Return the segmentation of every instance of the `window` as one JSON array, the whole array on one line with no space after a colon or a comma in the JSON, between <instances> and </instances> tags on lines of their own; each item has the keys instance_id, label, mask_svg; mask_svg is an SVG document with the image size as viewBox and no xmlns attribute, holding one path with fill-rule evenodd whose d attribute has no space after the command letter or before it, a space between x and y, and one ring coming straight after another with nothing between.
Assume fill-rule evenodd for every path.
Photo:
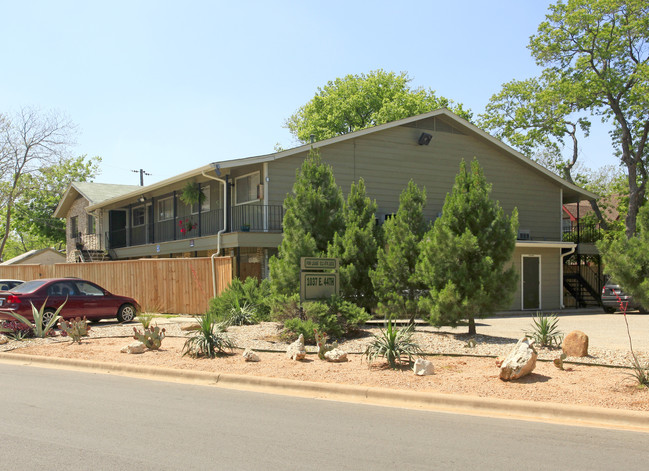
<instances>
[{"instance_id":1,"label":"window","mask_svg":"<svg viewBox=\"0 0 649 471\"><path fill-rule=\"evenodd\" d=\"M242 204L259 200L258 199L257 188L260 183L260 172L256 172L251 174L236 178L235 181L235 204Z\"/></svg>"},{"instance_id":2,"label":"window","mask_svg":"<svg viewBox=\"0 0 649 471\"><path fill-rule=\"evenodd\" d=\"M87 214L87 229L86 233L89 234L96 234L95 218L94 216L89 214L88 216Z\"/></svg>"},{"instance_id":3,"label":"window","mask_svg":"<svg viewBox=\"0 0 649 471\"><path fill-rule=\"evenodd\" d=\"M104 292L97 286L84 281L80 281L76 283L76 284L80 294L88 296L104 296Z\"/></svg>"},{"instance_id":4,"label":"window","mask_svg":"<svg viewBox=\"0 0 649 471\"><path fill-rule=\"evenodd\" d=\"M210 210L210 186L201 186L201 190L205 197L200 209L202 213ZM191 214L198 214L198 204L192 204L191 209Z\"/></svg>"},{"instance_id":5,"label":"window","mask_svg":"<svg viewBox=\"0 0 649 471\"><path fill-rule=\"evenodd\" d=\"M140 226L145 224L145 207L143 206L139 206L132 209L132 226Z\"/></svg>"},{"instance_id":6,"label":"window","mask_svg":"<svg viewBox=\"0 0 649 471\"><path fill-rule=\"evenodd\" d=\"M173 198L169 196L168 198L162 199L158 201L158 221L163 221L168 220L173 218Z\"/></svg>"},{"instance_id":7,"label":"window","mask_svg":"<svg viewBox=\"0 0 649 471\"><path fill-rule=\"evenodd\" d=\"M78 237L78 232L79 234L78 227L78 216L74 216L70 218L70 236L74 238Z\"/></svg>"}]
</instances>

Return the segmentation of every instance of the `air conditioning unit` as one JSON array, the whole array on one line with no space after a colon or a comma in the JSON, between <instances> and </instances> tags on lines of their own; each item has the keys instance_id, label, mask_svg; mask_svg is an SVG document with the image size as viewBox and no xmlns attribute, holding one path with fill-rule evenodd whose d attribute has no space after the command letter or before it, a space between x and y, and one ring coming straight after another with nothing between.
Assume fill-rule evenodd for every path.
<instances>
[{"instance_id":1,"label":"air conditioning unit","mask_svg":"<svg viewBox=\"0 0 649 471\"><path fill-rule=\"evenodd\" d=\"M517 239L520 240L531 240L531 237L530 230L519 230Z\"/></svg>"}]
</instances>

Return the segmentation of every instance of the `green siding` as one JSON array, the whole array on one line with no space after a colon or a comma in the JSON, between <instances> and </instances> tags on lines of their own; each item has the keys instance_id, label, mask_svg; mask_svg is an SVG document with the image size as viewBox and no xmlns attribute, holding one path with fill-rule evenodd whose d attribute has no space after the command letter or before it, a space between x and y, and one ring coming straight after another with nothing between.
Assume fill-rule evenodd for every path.
<instances>
[{"instance_id":1,"label":"green siding","mask_svg":"<svg viewBox=\"0 0 649 471\"><path fill-rule=\"evenodd\" d=\"M321 151L322 159L333 166L336 180L346 195L352 182L364 177L369 195L377 200L379 214L396 213L400 194L410 179L426 188L428 201L425 215L432 221L442 209L445 197L450 190L462 159L469 162L476 156L484 170L487 180L493 184L492 197L500 201L506 213L510 214L514 207L518 208L520 229L529 230L533 240L560 240L561 206L561 192L559 187L545 176L532 169L485 140L470 135L401 126L325 147ZM281 204L287 192L291 192L296 170L308 153L304 153L269 162L269 204ZM418 136L424 131L434 135L429 146L417 145Z\"/></svg>"}]
</instances>

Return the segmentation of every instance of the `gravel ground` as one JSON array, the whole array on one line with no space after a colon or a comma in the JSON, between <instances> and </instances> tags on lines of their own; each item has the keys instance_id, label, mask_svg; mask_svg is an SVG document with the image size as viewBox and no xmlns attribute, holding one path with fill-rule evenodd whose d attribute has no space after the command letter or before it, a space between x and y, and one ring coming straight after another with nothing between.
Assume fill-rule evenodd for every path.
<instances>
[{"instance_id":1,"label":"gravel ground","mask_svg":"<svg viewBox=\"0 0 649 471\"><path fill-rule=\"evenodd\" d=\"M459 334L442 330L427 326L416 326L415 338L425 353L438 355L495 356L506 356L518 339L477 334L474 338L466 334ZM288 344L279 339L280 325L272 322L265 322L258 325L248 326L231 326L227 332L238 347L264 351L286 351ZM588 357L569 358L565 361L612 366L630 366L632 359L629 349L601 348L590 345ZM126 345L132 336L134 326L140 328L140 324L134 323L124 325L103 322L91 326L89 338L124 337ZM349 353L363 353L373 334L379 333L380 327L366 327L361 330L358 337L339 342L342 349ZM12 341L0 346L0 351L8 351L25 348L29 346L58 342L69 342L68 338L56 336L45 339L31 339L20 341ZM182 322L160 319L156 322L165 328L167 337L186 337L186 332L181 331L181 326L191 322L188 318ZM537 348L540 360L553 360L561 354L560 348ZM649 363L649 352L636 349L636 354L641 363ZM476 339L476 347L470 347L466 344L472 338ZM316 352L316 347L307 345L307 351Z\"/></svg>"}]
</instances>

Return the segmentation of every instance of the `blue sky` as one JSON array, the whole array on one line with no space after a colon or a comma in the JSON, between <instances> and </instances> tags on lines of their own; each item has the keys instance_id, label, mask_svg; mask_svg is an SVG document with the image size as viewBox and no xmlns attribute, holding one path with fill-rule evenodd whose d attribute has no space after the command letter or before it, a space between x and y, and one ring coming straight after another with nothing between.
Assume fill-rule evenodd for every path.
<instances>
[{"instance_id":1,"label":"blue sky","mask_svg":"<svg viewBox=\"0 0 649 471\"><path fill-rule=\"evenodd\" d=\"M464 104L477 115L505 81L535 76L539 72L526 47L551 2L540 0L394 2L384 1L192 1L13 1L0 0L0 13L3 18L3 70L0 76L0 112L9 113L25 106L57 110L79 126L74 154L100 155L103 160L98 182L139 184L139 176L130 170L142 168L153 175L144 179L149 184L212 162L273 152L276 142L286 148L297 144L282 123L315 94L317 88L338 77L381 69L398 72L407 71L415 87L431 88L441 95ZM617 163L605 129L595 117L591 138L583 142L581 160L591 168Z\"/></svg>"}]
</instances>

